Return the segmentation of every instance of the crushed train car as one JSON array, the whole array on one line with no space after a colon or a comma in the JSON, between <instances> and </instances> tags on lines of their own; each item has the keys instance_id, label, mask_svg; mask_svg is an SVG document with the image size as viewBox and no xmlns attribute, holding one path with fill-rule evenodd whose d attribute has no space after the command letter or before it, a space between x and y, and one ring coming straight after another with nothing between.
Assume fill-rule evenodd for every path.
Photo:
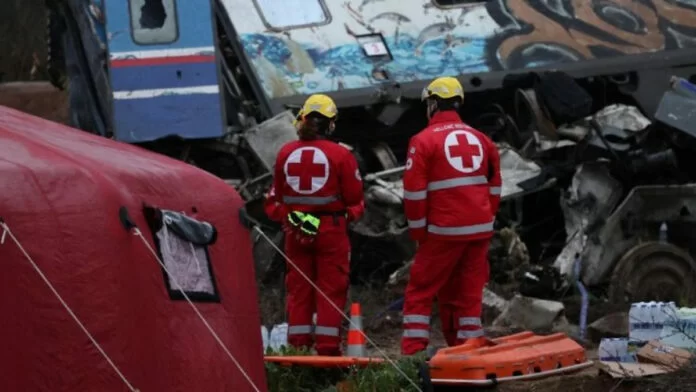
<instances>
[{"instance_id":1,"label":"crushed train car","mask_svg":"<svg viewBox=\"0 0 696 392\"><path fill-rule=\"evenodd\" d=\"M378 274L383 278L413 253L401 211L400 173L409 137L426 125L420 94L426 82L440 75L458 76L467 93L463 119L492 136L500 145L504 172L504 201L497 225L515 229L527 245L532 262L552 262L567 275L577 252L585 259L584 278L597 287L608 281L618 260L629 256L635 240L616 239L638 235L625 227L626 214L643 218L649 208L659 227L640 221L646 239L656 239L664 220L675 248L683 219L669 219L672 213L655 206L687 204L688 187L664 188L664 184L684 184L696 179L688 171L689 148L679 147L673 137L687 144L691 141L688 115L669 113L677 97L661 97L673 75L689 80L696 75L696 9L691 2L658 0L557 1L535 0L421 0L405 3L398 0L215 0L195 3L173 0L115 2L106 0L48 0L49 67L56 85L69 87L73 125L82 129L166 154L196 165L227 180L246 198L249 218L273 231L258 202L270 184L274 153L282 143L297 137L291 125L293 113L310 93L330 93L341 110L336 137L356 154L366 183L367 216L353 227L356 274ZM258 253L260 275L273 270L272 251L260 247ZM681 281L664 278L674 287Z\"/></svg>"}]
</instances>

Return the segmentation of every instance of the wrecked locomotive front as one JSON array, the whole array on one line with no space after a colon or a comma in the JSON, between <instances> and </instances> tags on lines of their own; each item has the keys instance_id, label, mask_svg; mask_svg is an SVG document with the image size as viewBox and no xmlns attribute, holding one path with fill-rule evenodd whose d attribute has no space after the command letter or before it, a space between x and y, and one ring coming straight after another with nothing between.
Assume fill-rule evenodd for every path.
<instances>
[{"instance_id":1,"label":"wrecked locomotive front","mask_svg":"<svg viewBox=\"0 0 696 392\"><path fill-rule=\"evenodd\" d=\"M566 190L598 199L590 214L606 217L628 204L625 193L637 186L655 186L656 176L645 175L645 170L661 170L663 182L687 182L669 170L681 152L668 142L653 140L654 117L672 75L688 79L696 74L696 0L487 0L219 0L195 2L184 0L143 0L115 1L49 0L49 46L56 84L63 74L69 82L73 123L80 128L183 159L230 181L248 201L248 220L275 229L263 216L258 202L269 185L275 153L283 143L296 137L291 121L295 111L310 93L327 93L336 100L340 113L336 137L355 153L364 176L368 213L353 228L356 272L365 266L382 265L381 272L369 267L366 273L390 273L413 254L401 208L403 192L400 177L408 139L426 124L425 110L419 98L425 83L438 76L458 76L467 94L461 117L499 142L503 168L503 205L497 224L501 234L492 252L521 263L553 260L564 274L570 273L573 255L585 252L593 261L584 276L592 285L605 282L617 261L636 244L626 240L609 253L578 243L573 233L580 223ZM597 217L582 222L583 233L614 235ZM597 192L572 188L595 173ZM271 259L272 249L257 249L259 259ZM273 270L273 262L257 266L261 274ZM510 249L523 242L518 257L510 257Z\"/></svg>"}]
</instances>

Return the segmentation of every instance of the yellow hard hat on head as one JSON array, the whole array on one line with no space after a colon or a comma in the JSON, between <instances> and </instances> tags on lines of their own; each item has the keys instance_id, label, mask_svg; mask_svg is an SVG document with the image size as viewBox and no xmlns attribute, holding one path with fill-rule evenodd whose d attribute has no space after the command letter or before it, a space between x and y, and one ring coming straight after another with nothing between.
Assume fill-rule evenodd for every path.
<instances>
[{"instance_id":1,"label":"yellow hard hat on head","mask_svg":"<svg viewBox=\"0 0 696 392\"><path fill-rule=\"evenodd\" d=\"M322 115L330 119L336 118L337 114L337 110L336 106L334 102L329 96L322 94L314 94L309 97L305 102L299 113L299 115L303 117L311 113L317 113Z\"/></svg>"},{"instance_id":2,"label":"yellow hard hat on head","mask_svg":"<svg viewBox=\"0 0 696 392\"><path fill-rule=\"evenodd\" d=\"M423 100L433 97L438 97L442 99L447 99L457 97L464 99L464 91L462 86L456 78L452 77L441 77L434 80L423 90L421 98Z\"/></svg>"}]
</instances>

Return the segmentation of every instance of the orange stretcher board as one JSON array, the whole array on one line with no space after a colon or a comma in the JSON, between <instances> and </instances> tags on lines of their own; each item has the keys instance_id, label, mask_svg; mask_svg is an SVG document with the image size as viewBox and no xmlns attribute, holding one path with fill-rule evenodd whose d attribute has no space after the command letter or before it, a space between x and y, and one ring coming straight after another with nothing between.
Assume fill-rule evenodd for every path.
<instances>
[{"instance_id":1,"label":"orange stretcher board","mask_svg":"<svg viewBox=\"0 0 696 392\"><path fill-rule=\"evenodd\" d=\"M348 368L352 366L364 367L373 364L379 364L384 362L383 358L361 357L349 357L321 356L314 355L310 356L265 356L264 361L272 363L276 363L282 366L303 366L323 368L339 367L340 368Z\"/></svg>"},{"instance_id":2,"label":"orange stretcher board","mask_svg":"<svg viewBox=\"0 0 696 392\"><path fill-rule=\"evenodd\" d=\"M587 360L584 348L564 334L558 333L546 336L535 335L531 332L523 332L490 340L480 340L462 345L439 350L428 362L430 380L433 385L454 385L485 386L503 382L529 380L578 371L591 366L594 362Z\"/></svg>"}]
</instances>

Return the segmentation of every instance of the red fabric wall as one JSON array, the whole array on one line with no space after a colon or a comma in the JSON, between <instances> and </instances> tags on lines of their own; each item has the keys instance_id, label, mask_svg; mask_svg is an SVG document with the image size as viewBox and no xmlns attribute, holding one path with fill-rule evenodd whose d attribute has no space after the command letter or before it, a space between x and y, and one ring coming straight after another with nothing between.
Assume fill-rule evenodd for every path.
<instances>
[{"instance_id":1,"label":"red fabric wall","mask_svg":"<svg viewBox=\"0 0 696 392\"><path fill-rule=\"evenodd\" d=\"M242 391L253 390L186 302L170 300L160 266L138 238L123 228L118 217L119 207L125 206L152 246L152 235L143 218L142 203L179 211L214 224L218 231L218 241L208 249L222 303L195 303L262 391L266 390L260 333L260 321L249 234L238 222L237 214L242 201L235 191L219 179L184 163L128 145L81 132L0 106L0 216L89 330L135 387L143 392L176 391ZM0 247L0 383L0 391L124 391L126 387L58 301L9 238Z\"/></svg>"}]
</instances>

